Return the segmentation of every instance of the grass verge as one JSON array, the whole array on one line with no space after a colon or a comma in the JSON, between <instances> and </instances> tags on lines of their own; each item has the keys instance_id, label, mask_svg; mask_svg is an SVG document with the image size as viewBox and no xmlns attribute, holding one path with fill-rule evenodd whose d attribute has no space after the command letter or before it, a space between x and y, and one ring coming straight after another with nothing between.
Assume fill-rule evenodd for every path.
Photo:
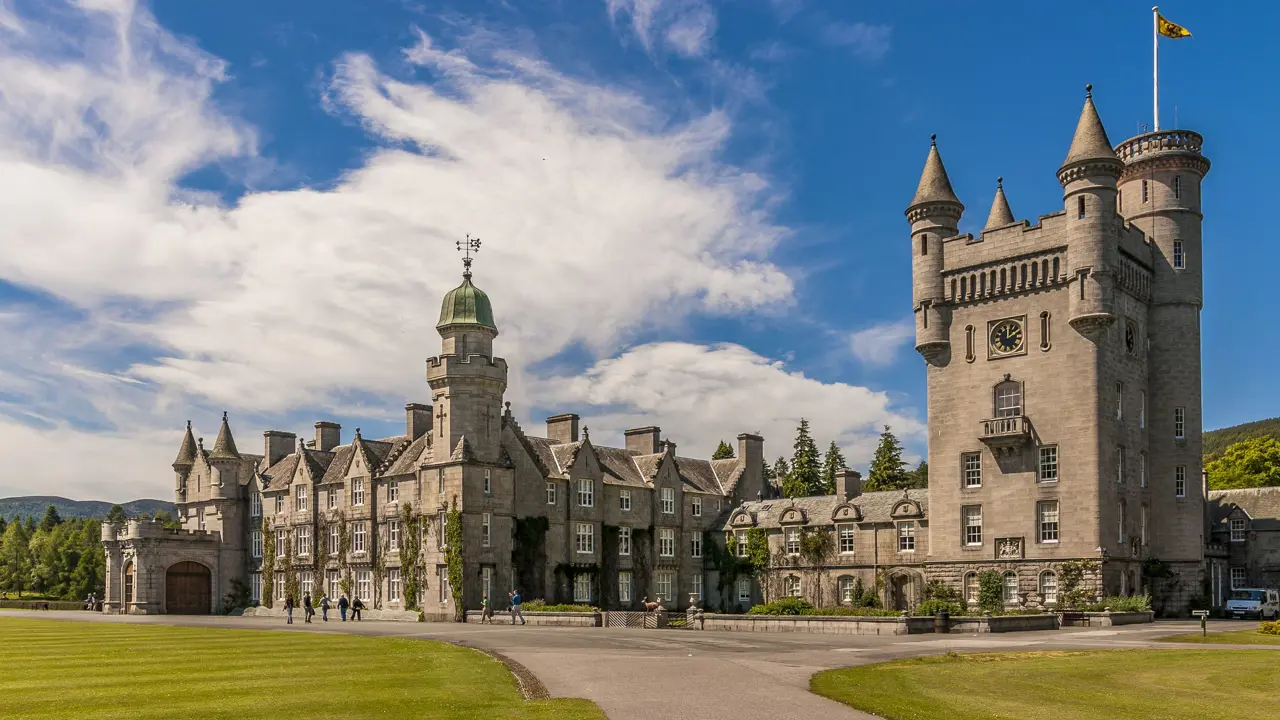
<instances>
[{"instance_id":1,"label":"grass verge","mask_svg":"<svg viewBox=\"0 0 1280 720\"><path fill-rule=\"evenodd\" d=\"M1280 645L1280 636L1260 634L1255 628L1247 630L1216 632L1211 632L1202 637L1200 632L1160 638L1157 641L1166 642L1212 644L1268 645ZM1280 664L1280 657L1276 660Z\"/></svg>"},{"instance_id":2,"label":"grass verge","mask_svg":"<svg viewBox=\"0 0 1280 720\"><path fill-rule=\"evenodd\" d=\"M1015 720L1170 720L1178 717L1205 720L1238 720L1242 718L1280 717L1280 696L1274 692L1274 672L1280 661L1278 653L1264 650L1117 650L1103 651L948 655L891 662L823 672L814 676L810 688L818 694L889 720Z\"/></svg>"},{"instance_id":3,"label":"grass verge","mask_svg":"<svg viewBox=\"0 0 1280 720\"><path fill-rule=\"evenodd\" d=\"M65 622L0 617L0 716L8 720L62 717L103 719L126 718L270 718L280 720L299 718L502 718L592 720L605 718L594 702L572 699L525 701L504 664L479 652L434 641L312 633Z\"/></svg>"}]
</instances>

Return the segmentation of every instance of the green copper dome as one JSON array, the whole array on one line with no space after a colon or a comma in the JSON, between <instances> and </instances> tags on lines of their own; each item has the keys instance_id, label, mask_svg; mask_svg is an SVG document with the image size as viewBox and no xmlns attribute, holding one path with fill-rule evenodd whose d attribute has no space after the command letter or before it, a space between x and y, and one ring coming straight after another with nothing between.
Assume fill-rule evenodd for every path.
<instances>
[{"instance_id":1,"label":"green copper dome","mask_svg":"<svg viewBox=\"0 0 1280 720\"><path fill-rule=\"evenodd\" d=\"M472 324L497 330L489 298L484 292L472 284L469 273L467 272L461 285L447 293L443 299L438 328L454 324Z\"/></svg>"}]
</instances>

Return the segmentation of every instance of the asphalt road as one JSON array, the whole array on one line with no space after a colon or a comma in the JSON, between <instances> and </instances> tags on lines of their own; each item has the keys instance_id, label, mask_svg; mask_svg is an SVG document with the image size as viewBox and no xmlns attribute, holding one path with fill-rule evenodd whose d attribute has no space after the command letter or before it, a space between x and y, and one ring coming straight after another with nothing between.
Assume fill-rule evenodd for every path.
<instances>
[{"instance_id":1,"label":"asphalt road","mask_svg":"<svg viewBox=\"0 0 1280 720\"><path fill-rule=\"evenodd\" d=\"M599 704L612 720L672 720L679 717L706 720L778 720L788 718L873 718L807 692L809 677L821 670L945 652L970 652L1152 647L1156 637L1198 631L1199 622L1177 621L1103 629L1081 628L1022 633L891 636L840 636L779 633L714 632L679 629L645 630L461 625L449 623L339 622L285 625L283 619L200 616L124 616L87 613L5 611L4 615L73 621L157 624L426 638L464 644L501 653L530 669L554 696L590 698ZM1214 620L1209 630L1243 629L1246 624ZM1192 645L1197 648L1241 646ZM1184 647L1160 642L1162 648Z\"/></svg>"}]
</instances>

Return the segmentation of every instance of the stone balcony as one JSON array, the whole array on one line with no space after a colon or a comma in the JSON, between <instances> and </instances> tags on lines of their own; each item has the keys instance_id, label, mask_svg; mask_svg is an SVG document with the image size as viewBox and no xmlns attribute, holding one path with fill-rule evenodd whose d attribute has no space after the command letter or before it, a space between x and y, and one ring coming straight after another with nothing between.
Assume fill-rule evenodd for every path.
<instances>
[{"instance_id":1,"label":"stone balcony","mask_svg":"<svg viewBox=\"0 0 1280 720\"><path fill-rule=\"evenodd\" d=\"M980 436L981 441L991 449L993 454L1010 453L1016 452L1031 441L1031 427L1029 419L1023 415L1016 416L995 418L981 421Z\"/></svg>"}]
</instances>

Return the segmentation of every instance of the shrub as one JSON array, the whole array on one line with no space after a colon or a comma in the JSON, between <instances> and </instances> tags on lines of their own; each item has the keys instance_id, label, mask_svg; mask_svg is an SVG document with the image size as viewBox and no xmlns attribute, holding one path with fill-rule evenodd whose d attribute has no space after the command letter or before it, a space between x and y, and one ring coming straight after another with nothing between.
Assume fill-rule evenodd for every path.
<instances>
[{"instance_id":1,"label":"shrub","mask_svg":"<svg viewBox=\"0 0 1280 720\"><path fill-rule=\"evenodd\" d=\"M850 606L857 608L865 607L868 608L880 608L880 602L877 596L874 588L866 588L861 578L856 578L852 589Z\"/></svg>"},{"instance_id":2,"label":"shrub","mask_svg":"<svg viewBox=\"0 0 1280 720\"><path fill-rule=\"evenodd\" d=\"M33 604L38 604L41 609L46 605L50 611L71 611L84 610L85 602L76 600L65 601L22 598L21 600L13 599L0 600L0 608L17 609L30 609Z\"/></svg>"},{"instance_id":3,"label":"shrub","mask_svg":"<svg viewBox=\"0 0 1280 720\"><path fill-rule=\"evenodd\" d=\"M1151 610L1151 597L1147 593L1133 596L1105 596L1096 602L1084 604L1081 609L1088 612L1101 612L1109 608L1114 612L1134 612Z\"/></svg>"},{"instance_id":4,"label":"shrub","mask_svg":"<svg viewBox=\"0 0 1280 720\"><path fill-rule=\"evenodd\" d=\"M991 570L980 572L978 578L979 587L978 606L982 611L997 615L1004 607L1004 580L1001 573Z\"/></svg>"},{"instance_id":5,"label":"shrub","mask_svg":"<svg viewBox=\"0 0 1280 720\"><path fill-rule=\"evenodd\" d=\"M839 616L862 617L888 617L901 615L898 611L888 610L871 607L855 607L841 606L816 608L809 602L800 598L784 597L770 603L753 606L746 614L753 615L790 616Z\"/></svg>"},{"instance_id":6,"label":"shrub","mask_svg":"<svg viewBox=\"0 0 1280 720\"><path fill-rule=\"evenodd\" d=\"M814 609L813 605L807 601L800 598L784 597L769 603L753 606L747 613L754 615L786 615L797 616Z\"/></svg>"},{"instance_id":7,"label":"shrub","mask_svg":"<svg viewBox=\"0 0 1280 720\"><path fill-rule=\"evenodd\" d=\"M1270 622L1261 622L1257 632L1268 635L1276 635L1280 636L1280 621L1274 621Z\"/></svg>"},{"instance_id":8,"label":"shrub","mask_svg":"<svg viewBox=\"0 0 1280 720\"><path fill-rule=\"evenodd\" d=\"M916 616L934 616L940 612L946 612L953 616L959 616L963 614L963 610L959 603L936 598L934 599L928 599L916 606L912 614Z\"/></svg>"},{"instance_id":9,"label":"shrub","mask_svg":"<svg viewBox=\"0 0 1280 720\"><path fill-rule=\"evenodd\" d=\"M527 612L574 612L593 613L599 611L597 607L584 604L548 604L542 599L535 599L522 603L522 611Z\"/></svg>"},{"instance_id":10,"label":"shrub","mask_svg":"<svg viewBox=\"0 0 1280 720\"><path fill-rule=\"evenodd\" d=\"M939 580L935 579L928 582L924 590L924 598L926 601L931 600L937 600L951 603L960 604L962 599L960 592L956 589Z\"/></svg>"}]
</instances>

